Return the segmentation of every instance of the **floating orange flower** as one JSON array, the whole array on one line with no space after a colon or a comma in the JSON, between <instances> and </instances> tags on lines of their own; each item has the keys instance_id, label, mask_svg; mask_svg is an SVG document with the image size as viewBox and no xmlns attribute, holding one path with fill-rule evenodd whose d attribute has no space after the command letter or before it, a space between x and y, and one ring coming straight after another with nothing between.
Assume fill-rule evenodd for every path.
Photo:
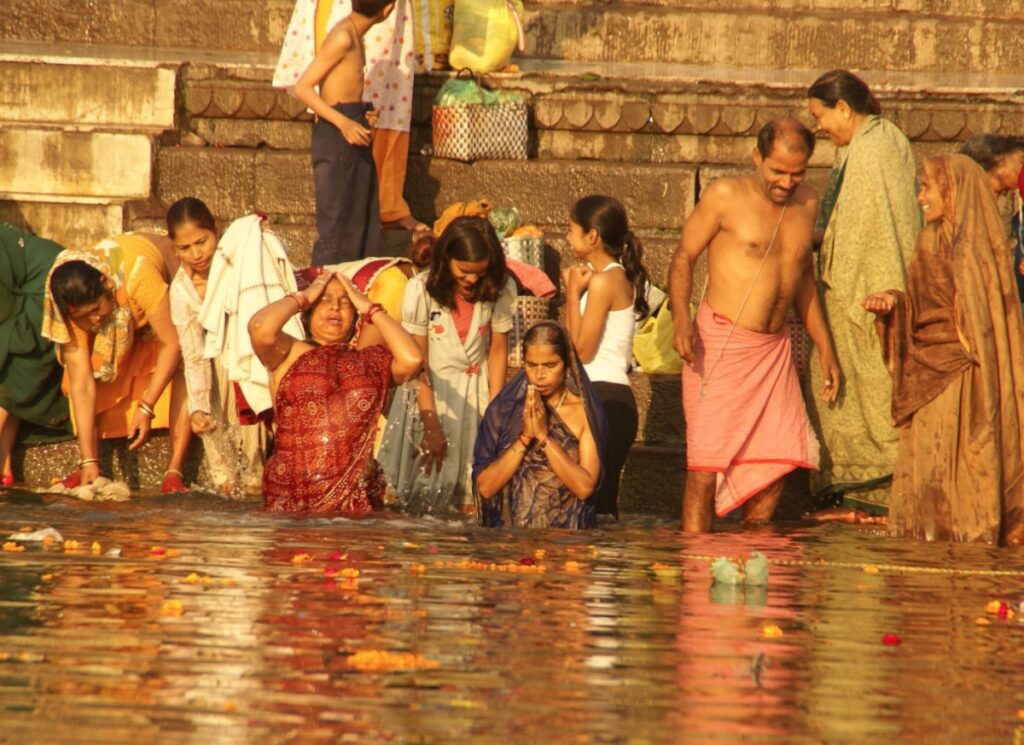
<instances>
[{"instance_id":1,"label":"floating orange flower","mask_svg":"<svg viewBox=\"0 0 1024 745\"><path fill-rule=\"evenodd\" d=\"M865 565L862 569L863 572L869 574L879 574L880 571L878 567L874 565Z\"/></svg>"},{"instance_id":2,"label":"floating orange flower","mask_svg":"<svg viewBox=\"0 0 1024 745\"><path fill-rule=\"evenodd\" d=\"M546 549L536 549L534 552L534 557L538 560L543 560L546 555Z\"/></svg>"},{"instance_id":3,"label":"floating orange flower","mask_svg":"<svg viewBox=\"0 0 1024 745\"><path fill-rule=\"evenodd\" d=\"M293 556L291 560L292 564L301 564L306 563L312 560L311 554L303 553L298 553Z\"/></svg>"},{"instance_id":4,"label":"floating orange flower","mask_svg":"<svg viewBox=\"0 0 1024 745\"><path fill-rule=\"evenodd\" d=\"M409 570L411 574L417 575L421 575L425 574L427 568L425 564L420 564L418 563L410 565Z\"/></svg>"},{"instance_id":5,"label":"floating orange flower","mask_svg":"<svg viewBox=\"0 0 1024 745\"><path fill-rule=\"evenodd\" d=\"M184 611L183 604L178 600L168 600L163 603L161 607L160 614L163 616L170 616L174 617L181 616Z\"/></svg>"},{"instance_id":6,"label":"floating orange flower","mask_svg":"<svg viewBox=\"0 0 1024 745\"><path fill-rule=\"evenodd\" d=\"M353 568L344 568L340 570L340 576L347 578L356 578L360 576L360 570Z\"/></svg>"},{"instance_id":7,"label":"floating orange flower","mask_svg":"<svg viewBox=\"0 0 1024 745\"><path fill-rule=\"evenodd\" d=\"M784 632L778 625L773 624L769 624L762 627L762 636L766 638L779 638L783 636Z\"/></svg>"},{"instance_id":8,"label":"floating orange flower","mask_svg":"<svg viewBox=\"0 0 1024 745\"><path fill-rule=\"evenodd\" d=\"M43 537L41 542L44 547L50 547L54 542L53 536L47 535Z\"/></svg>"},{"instance_id":9,"label":"floating orange flower","mask_svg":"<svg viewBox=\"0 0 1024 745\"><path fill-rule=\"evenodd\" d=\"M187 584L198 584L202 581L202 577L198 573L193 572L180 581Z\"/></svg>"},{"instance_id":10,"label":"floating orange flower","mask_svg":"<svg viewBox=\"0 0 1024 745\"><path fill-rule=\"evenodd\" d=\"M25 550L25 547L13 541L7 541L2 544L2 550L8 552L21 552Z\"/></svg>"},{"instance_id":11,"label":"floating orange flower","mask_svg":"<svg viewBox=\"0 0 1024 745\"><path fill-rule=\"evenodd\" d=\"M565 571L571 573L575 573L580 571L580 566L578 562L571 560L567 560L569 561L565 561L563 567Z\"/></svg>"},{"instance_id":12,"label":"floating orange flower","mask_svg":"<svg viewBox=\"0 0 1024 745\"><path fill-rule=\"evenodd\" d=\"M81 547L79 541L72 539L68 539L64 541L64 548L65 552L79 550Z\"/></svg>"},{"instance_id":13,"label":"floating orange flower","mask_svg":"<svg viewBox=\"0 0 1024 745\"><path fill-rule=\"evenodd\" d=\"M409 653L398 653L381 650L362 650L350 656L347 661L347 665L352 668L363 671L386 672L431 669L439 668L439 663L417 654Z\"/></svg>"},{"instance_id":14,"label":"floating orange flower","mask_svg":"<svg viewBox=\"0 0 1024 745\"><path fill-rule=\"evenodd\" d=\"M53 575L49 573L47 574L42 575L41 580L44 581L48 582L52 580L53 579Z\"/></svg>"},{"instance_id":15,"label":"floating orange flower","mask_svg":"<svg viewBox=\"0 0 1024 745\"><path fill-rule=\"evenodd\" d=\"M100 543L94 541L91 545L91 554L96 555L101 554L102 548Z\"/></svg>"},{"instance_id":16,"label":"floating orange flower","mask_svg":"<svg viewBox=\"0 0 1024 745\"><path fill-rule=\"evenodd\" d=\"M987 618L983 617L979 617L975 619L975 624L981 626L987 626L991 624L991 621Z\"/></svg>"},{"instance_id":17,"label":"floating orange flower","mask_svg":"<svg viewBox=\"0 0 1024 745\"><path fill-rule=\"evenodd\" d=\"M166 548L159 546L153 546L150 550L150 555L154 557L158 557L166 555Z\"/></svg>"}]
</instances>

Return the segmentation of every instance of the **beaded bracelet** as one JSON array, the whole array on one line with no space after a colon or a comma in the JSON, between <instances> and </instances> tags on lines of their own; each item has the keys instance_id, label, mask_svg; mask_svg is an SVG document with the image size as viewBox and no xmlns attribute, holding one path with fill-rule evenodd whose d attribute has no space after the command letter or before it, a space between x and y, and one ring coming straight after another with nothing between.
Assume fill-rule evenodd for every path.
<instances>
[{"instance_id":1,"label":"beaded bracelet","mask_svg":"<svg viewBox=\"0 0 1024 745\"><path fill-rule=\"evenodd\" d=\"M310 307L310 302L306 295L300 291L295 291L289 295L296 303L298 307L298 312L304 312Z\"/></svg>"},{"instance_id":2,"label":"beaded bracelet","mask_svg":"<svg viewBox=\"0 0 1024 745\"><path fill-rule=\"evenodd\" d=\"M152 407L147 403L144 400L140 399L138 403L138 409L140 410L150 418L155 418L156 413Z\"/></svg>"}]
</instances>

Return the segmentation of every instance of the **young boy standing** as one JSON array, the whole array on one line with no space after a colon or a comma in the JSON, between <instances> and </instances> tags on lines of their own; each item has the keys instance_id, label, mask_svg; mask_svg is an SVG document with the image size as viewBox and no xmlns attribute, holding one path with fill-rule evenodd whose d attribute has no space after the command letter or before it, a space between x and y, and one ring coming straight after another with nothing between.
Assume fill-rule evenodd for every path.
<instances>
[{"instance_id":1,"label":"young boy standing","mask_svg":"<svg viewBox=\"0 0 1024 745\"><path fill-rule=\"evenodd\" d=\"M365 57L363 37L372 26L386 19L393 9L395 0L352 0L353 12L335 25L328 34L313 61L295 84L294 95L311 109L317 117L312 136L312 154L318 238L313 250L312 261L314 265L332 264L359 259L377 252L381 234L377 177L371 147L371 127L377 119L371 104L362 103Z\"/></svg>"}]
</instances>

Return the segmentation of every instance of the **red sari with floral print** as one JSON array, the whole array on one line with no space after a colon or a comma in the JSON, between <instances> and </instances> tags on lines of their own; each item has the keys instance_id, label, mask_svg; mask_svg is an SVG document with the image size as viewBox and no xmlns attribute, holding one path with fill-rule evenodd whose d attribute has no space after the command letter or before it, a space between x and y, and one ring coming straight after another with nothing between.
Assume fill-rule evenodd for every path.
<instances>
[{"instance_id":1,"label":"red sari with floral print","mask_svg":"<svg viewBox=\"0 0 1024 745\"><path fill-rule=\"evenodd\" d=\"M298 358L282 379L277 392L274 411L276 425L274 451L265 468L263 485L265 510L294 512L335 513L349 516L362 516L380 507L385 483L371 456L378 420L383 410L391 382L391 353L381 344L356 351L346 346L332 344L307 351Z\"/></svg>"}]
</instances>

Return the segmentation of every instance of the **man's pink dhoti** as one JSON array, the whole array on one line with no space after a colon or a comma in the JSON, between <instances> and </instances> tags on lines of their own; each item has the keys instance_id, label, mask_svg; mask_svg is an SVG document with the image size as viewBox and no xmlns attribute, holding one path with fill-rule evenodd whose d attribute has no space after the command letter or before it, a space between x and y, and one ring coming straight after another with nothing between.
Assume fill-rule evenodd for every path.
<instances>
[{"instance_id":1,"label":"man's pink dhoti","mask_svg":"<svg viewBox=\"0 0 1024 745\"><path fill-rule=\"evenodd\" d=\"M725 515L797 467L818 470L819 445L808 419L799 381L792 359L790 334L786 326L774 334L760 333L737 327L725 344L733 325L731 319L714 312L706 302L701 304L695 320L695 362L694 367L684 366L682 374L683 404L686 426L688 470L717 473L715 509L718 516ZM702 397L701 382L711 371Z\"/></svg>"}]
</instances>

